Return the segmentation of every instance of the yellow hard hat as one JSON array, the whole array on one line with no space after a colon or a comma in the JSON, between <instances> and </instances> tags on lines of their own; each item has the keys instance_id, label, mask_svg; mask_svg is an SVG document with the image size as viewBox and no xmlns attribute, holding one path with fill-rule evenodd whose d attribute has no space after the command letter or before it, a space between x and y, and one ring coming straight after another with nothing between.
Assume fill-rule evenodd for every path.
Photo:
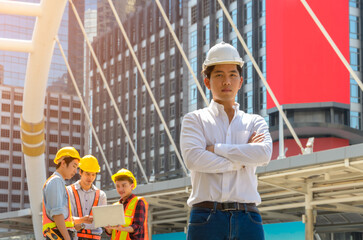
<instances>
[{"instance_id":1,"label":"yellow hard hat","mask_svg":"<svg viewBox=\"0 0 363 240\"><path fill-rule=\"evenodd\" d=\"M93 156L91 155L87 155L83 157L82 158L80 161L79 168L84 171L87 172L96 173L100 172L100 167L98 163L98 160Z\"/></svg>"},{"instance_id":2,"label":"yellow hard hat","mask_svg":"<svg viewBox=\"0 0 363 240\"><path fill-rule=\"evenodd\" d=\"M111 177L113 181L113 182L117 183L115 181L116 177L123 176L130 177L133 181L134 185L133 189L135 189L137 185L137 182L134 176L131 171L128 170L124 168L123 168L120 170Z\"/></svg>"},{"instance_id":3,"label":"yellow hard hat","mask_svg":"<svg viewBox=\"0 0 363 240\"><path fill-rule=\"evenodd\" d=\"M77 150L73 147L69 146L65 147L64 147L60 149L59 149L54 160L55 165L56 164L60 163L58 161L63 157L71 157L79 160L81 159L79 154Z\"/></svg>"}]
</instances>

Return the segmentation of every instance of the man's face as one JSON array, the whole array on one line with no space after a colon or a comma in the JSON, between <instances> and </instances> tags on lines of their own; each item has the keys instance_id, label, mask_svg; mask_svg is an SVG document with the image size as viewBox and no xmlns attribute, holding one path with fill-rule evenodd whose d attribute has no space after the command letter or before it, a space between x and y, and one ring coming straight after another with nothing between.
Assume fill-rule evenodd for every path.
<instances>
[{"instance_id":1,"label":"man's face","mask_svg":"<svg viewBox=\"0 0 363 240\"><path fill-rule=\"evenodd\" d=\"M210 75L210 79L206 78L204 80L206 87L211 91L213 96L213 100L221 104L228 102L234 103L238 90L242 87L243 80L239 73L237 69L237 65L233 64L223 64L219 65L216 65Z\"/></svg>"},{"instance_id":2,"label":"man's face","mask_svg":"<svg viewBox=\"0 0 363 240\"><path fill-rule=\"evenodd\" d=\"M65 179L71 179L76 173L77 175L78 164L79 166L79 161L78 159L74 159L72 162L71 161L67 167L67 165L64 160L62 163L66 177L65 175Z\"/></svg>"},{"instance_id":3,"label":"man's face","mask_svg":"<svg viewBox=\"0 0 363 240\"><path fill-rule=\"evenodd\" d=\"M122 180L120 181L116 181L116 189L122 199L123 199L131 195L134 185L132 182L132 184L127 180Z\"/></svg>"},{"instance_id":4,"label":"man's face","mask_svg":"<svg viewBox=\"0 0 363 240\"><path fill-rule=\"evenodd\" d=\"M80 177L81 175L80 181L85 185L89 187L91 187L96 178L96 175L98 174L90 172L80 171Z\"/></svg>"}]
</instances>

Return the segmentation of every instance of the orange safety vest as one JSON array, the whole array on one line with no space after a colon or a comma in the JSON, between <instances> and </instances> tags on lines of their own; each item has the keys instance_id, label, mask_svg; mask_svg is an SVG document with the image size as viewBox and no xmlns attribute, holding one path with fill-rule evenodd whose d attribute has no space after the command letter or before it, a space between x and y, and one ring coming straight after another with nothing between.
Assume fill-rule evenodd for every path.
<instances>
[{"instance_id":1,"label":"orange safety vest","mask_svg":"<svg viewBox=\"0 0 363 240\"><path fill-rule=\"evenodd\" d=\"M146 200L142 197L138 197L134 196L128 203L125 208L124 214L125 216L125 224L121 226L126 227L132 225L135 212L138 201L141 200L144 202L145 206L145 217L143 226L144 228L144 240L148 240L148 227L147 223L148 213L148 204ZM111 240L131 240L128 232L112 230L112 233ZM119 204L121 203L117 202L113 204L116 205L114 204Z\"/></svg>"},{"instance_id":2,"label":"orange safety vest","mask_svg":"<svg viewBox=\"0 0 363 240\"><path fill-rule=\"evenodd\" d=\"M46 231L49 227L51 229L56 228L56 223L50 219L46 213L45 203L43 198L42 206L42 210L43 212L42 217L43 227L42 232L43 230L43 234L45 237L45 229ZM68 200L68 204L69 208L68 213L68 217L69 218L65 219L65 226L69 229L74 229L74 223L71 210L70 196L69 196L68 192L65 186L66 193L67 191ZM48 181L57 176L53 174L53 175L49 177L46 181L43 186L43 191Z\"/></svg>"},{"instance_id":3,"label":"orange safety vest","mask_svg":"<svg viewBox=\"0 0 363 240\"><path fill-rule=\"evenodd\" d=\"M75 199L77 211L78 213L78 217L83 217L82 208L79 195L77 190L76 189L74 184L71 185L71 186L73 194ZM92 234L90 229L82 229L81 231L77 233L77 236L81 238L94 239L101 239L101 236ZM101 190L96 190L95 198L94 199L93 206L97 206L99 201L100 191ZM92 211L92 207L89 214L91 216L93 215Z\"/></svg>"}]
</instances>

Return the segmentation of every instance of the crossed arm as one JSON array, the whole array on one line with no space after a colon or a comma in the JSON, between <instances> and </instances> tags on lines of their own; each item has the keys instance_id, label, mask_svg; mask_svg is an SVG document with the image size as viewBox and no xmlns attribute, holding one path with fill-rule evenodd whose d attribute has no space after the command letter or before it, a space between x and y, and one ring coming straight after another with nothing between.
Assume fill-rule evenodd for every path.
<instances>
[{"instance_id":1,"label":"crossed arm","mask_svg":"<svg viewBox=\"0 0 363 240\"><path fill-rule=\"evenodd\" d=\"M259 117L256 121L254 131L246 144L229 144L219 143L212 145L207 145L206 139L203 132L200 121L194 114L189 114L184 117L181 133L181 149L186 166L191 170L208 173L221 173L229 171L239 170L245 166L262 166L267 164L270 159L272 151L272 144L267 125L263 118Z\"/></svg>"}]
</instances>

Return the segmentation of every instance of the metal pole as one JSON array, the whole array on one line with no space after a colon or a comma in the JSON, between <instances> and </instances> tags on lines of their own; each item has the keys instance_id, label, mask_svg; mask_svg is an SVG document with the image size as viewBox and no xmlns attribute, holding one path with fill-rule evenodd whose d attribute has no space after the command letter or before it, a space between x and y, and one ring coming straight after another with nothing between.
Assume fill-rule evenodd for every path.
<instances>
[{"instance_id":1,"label":"metal pole","mask_svg":"<svg viewBox=\"0 0 363 240\"><path fill-rule=\"evenodd\" d=\"M282 115L279 111L279 154L278 159L282 159L287 157L285 155L284 144L284 132L283 134L284 129L284 125ZM281 106L281 109L283 109L283 106Z\"/></svg>"},{"instance_id":2,"label":"metal pole","mask_svg":"<svg viewBox=\"0 0 363 240\"><path fill-rule=\"evenodd\" d=\"M314 229L314 225L313 206L311 205L311 201L313 200L311 188L312 187L312 183L311 182L307 184L307 194L305 194L305 217L306 215L305 222L305 239L308 240L314 240L314 233L313 235Z\"/></svg>"}]
</instances>

